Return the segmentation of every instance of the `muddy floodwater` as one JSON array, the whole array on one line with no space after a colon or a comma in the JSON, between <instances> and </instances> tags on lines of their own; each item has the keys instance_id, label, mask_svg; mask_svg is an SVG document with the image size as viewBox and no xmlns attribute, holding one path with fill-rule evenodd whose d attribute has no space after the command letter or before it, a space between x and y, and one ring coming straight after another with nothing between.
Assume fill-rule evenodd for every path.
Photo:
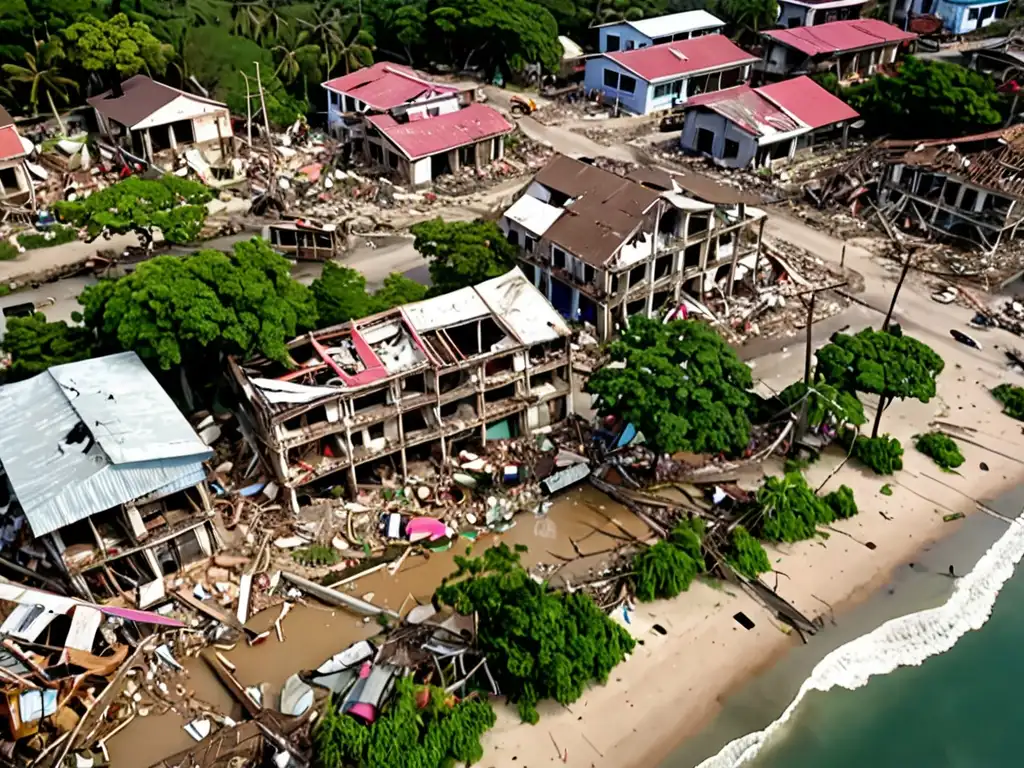
<instances>
[{"instance_id":1,"label":"muddy floodwater","mask_svg":"<svg viewBox=\"0 0 1024 768\"><path fill-rule=\"evenodd\" d=\"M517 515L514 527L499 535L481 535L475 543L461 538L450 551L409 557L394 577L383 569L340 587L359 598L371 593L374 604L406 612L417 604L428 603L437 584L455 569L454 558L471 546L477 555L484 548L501 542L529 547L521 557L527 568L537 563L561 563L560 559L600 553L621 542L621 527L642 538L650 534L646 527L632 512L586 484L557 496L547 516ZM244 686L264 684L265 705L276 708L280 686L294 673L319 666L324 660L356 641L376 634L380 627L373 621L304 597L304 604L295 605L282 623L284 642L279 642L273 631L263 643L251 647L242 642L224 656L237 666L236 677ZM112 766L147 766L196 744L183 729L186 720L172 712L138 717L108 743ZM242 720L241 708L200 658L182 660L189 675L187 687L192 697L237 720ZM272 627L281 610L279 606L253 616L246 625L259 632ZM596 554L565 567L560 575L570 579L600 564L601 556Z\"/></svg>"}]
</instances>

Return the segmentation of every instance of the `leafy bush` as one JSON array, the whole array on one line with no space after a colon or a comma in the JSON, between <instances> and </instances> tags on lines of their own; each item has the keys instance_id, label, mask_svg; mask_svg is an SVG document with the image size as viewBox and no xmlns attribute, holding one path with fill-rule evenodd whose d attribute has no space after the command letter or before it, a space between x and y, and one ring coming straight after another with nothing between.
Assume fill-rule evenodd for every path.
<instances>
[{"instance_id":1,"label":"leafy bush","mask_svg":"<svg viewBox=\"0 0 1024 768\"><path fill-rule=\"evenodd\" d=\"M659 599L670 599L687 590L696 574L705 571L702 549L704 524L700 517L682 521L671 531L668 539L645 549L635 557L633 566L636 572L635 589L637 598L644 603Z\"/></svg>"},{"instance_id":2,"label":"leafy bush","mask_svg":"<svg viewBox=\"0 0 1024 768\"><path fill-rule=\"evenodd\" d=\"M858 508L855 501L852 489L843 484L840 488L825 495L823 498L824 503L831 509L835 519L848 519L854 516L858 513Z\"/></svg>"},{"instance_id":3,"label":"leafy bush","mask_svg":"<svg viewBox=\"0 0 1024 768\"><path fill-rule=\"evenodd\" d=\"M330 566L336 564L339 558L338 554L333 548L321 545L312 545L308 547L295 550L292 554L292 558L297 562L307 567Z\"/></svg>"},{"instance_id":4,"label":"leafy bush","mask_svg":"<svg viewBox=\"0 0 1024 768\"><path fill-rule=\"evenodd\" d=\"M535 724L539 718L536 708L537 701L550 698L566 706L578 699L592 679L604 684L610 672L634 648L634 641L627 631L607 617L589 596L579 592L568 594L553 591L544 583L535 582L520 563L519 546L514 553L505 543L486 550L481 558L456 557L457 571L445 580L435 593L435 601L450 606L463 615L476 615L478 620L478 648L488 656L491 670L509 701L517 702L521 719Z\"/></svg>"},{"instance_id":5,"label":"leafy bush","mask_svg":"<svg viewBox=\"0 0 1024 768\"><path fill-rule=\"evenodd\" d=\"M872 438L854 435L851 431L847 430L844 434L843 441L848 447L853 440L852 456L861 463L879 475L889 475L903 468L902 456L904 451L899 440L891 437L887 434Z\"/></svg>"},{"instance_id":6,"label":"leafy bush","mask_svg":"<svg viewBox=\"0 0 1024 768\"><path fill-rule=\"evenodd\" d=\"M0 261L12 260L18 257L19 253L18 248L11 243L5 240L6 241L0 241Z\"/></svg>"},{"instance_id":7,"label":"leafy bush","mask_svg":"<svg viewBox=\"0 0 1024 768\"><path fill-rule=\"evenodd\" d=\"M762 534L767 540L793 542L810 538L816 534L818 525L831 523L834 519L834 511L808 486L804 477L798 473L790 473L781 477L769 477L756 494L756 502L761 514Z\"/></svg>"},{"instance_id":8,"label":"leafy bush","mask_svg":"<svg viewBox=\"0 0 1024 768\"><path fill-rule=\"evenodd\" d=\"M68 243L78 239L78 232L75 228L59 225L55 225L45 232L36 232L19 235L17 239L20 245L27 250L56 246Z\"/></svg>"},{"instance_id":9,"label":"leafy bush","mask_svg":"<svg viewBox=\"0 0 1024 768\"><path fill-rule=\"evenodd\" d=\"M808 398L807 422L810 427L817 427L827 421L834 423L837 427L847 424L854 426L860 426L866 422L863 406L855 393L840 389L820 378L810 386L811 392ZM808 389L802 380L793 383L780 392L778 398L785 406L792 408L794 412L799 412L800 403Z\"/></svg>"},{"instance_id":10,"label":"leafy bush","mask_svg":"<svg viewBox=\"0 0 1024 768\"><path fill-rule=\"evenodd\" d=\"M313 733L314 764L320 768L404 768L414 766L431 768L460 763L471 764L480 760L484 754L480 738L496 721L494 710L486 700L475 698L458 701L438 687L417 685L408 677L397 680L395 696L374 723L366 725L328 705ZM427 695L423 705L424 691Z\"/></svg>"},{"instance_id":11,"label":"leafy bush","mask_svg":"<svg viewBox=\"0 0 1024 768\"><path fill-rule=\"evenodd\" d=\"M742 525L737 525L730 534L729 548L724 554L726 560L734 570L750 579L755 579L761 574L772 570L769 558L761 543Z\"/></svg>"},{"instance_id":12,"label":"leafy bush","mask_svg":"<svg viewBox=\"0 0 1024 768\"><path fill-rule=\"evenodd\" d=\"M995 387L992 391L993 396L1003 405L1003 413L1016 419L1024 421L1024 388L1017 386L1004 383Z\"/></svg>"},{"instance_id":13,"label":"leafy bush","mask_svg":"<svg viewBox=\"0 0 1024 768\"><path fill-rule=\"evenodd\" d=\"M48 322L43 313L35 313L29 316L8 318L5 336L0 344L0 349L11 356L11 363L4 373L4 380L9 383L27 379L45 371L52 366L84 360L92 356L97 345L92 332L79 326L70 326L63 321Z\"/></svg>"},{"instance_id":14,"label":"leafy bush","mask_svg":"<svg viewBox=\"0 0 1024 768\"><path fill-rule=\"evenodd\" d=\"M956 442L946 435L940 432L932 432L916 436L915 446L917 450L929 457L944 470L952 470L963 464L965 460Z\"/></svg>"}]
</instances>

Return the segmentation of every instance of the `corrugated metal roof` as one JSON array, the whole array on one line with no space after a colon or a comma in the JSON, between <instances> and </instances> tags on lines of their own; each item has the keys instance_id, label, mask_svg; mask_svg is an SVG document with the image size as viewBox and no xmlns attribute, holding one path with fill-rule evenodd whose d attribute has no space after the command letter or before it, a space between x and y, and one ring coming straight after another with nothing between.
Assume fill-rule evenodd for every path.
<instances>
[{"instance_id":1,"label":"corrugated metal roof","mask_svg":"<svg viewBox=\"0 0 1024 768\"><path fill-rule=\"evenodd\" d=\"M505 217L517 223L536 236L541 237L562 214L563 209L545 203L529 195L525 195L520 198L504 213Z\"/></svg>"},{"instance_id":2,"label":"corrugated metal roof","mask_svg":"<svg viewBox=\"0 0 1024 768\"><path fill-rule=\"evenodd\" d=\"M690 108L704 107L721 115L742 130L756 137L770 137L808 128L778 107L749 86L744 84L724 90L702 94L689 100L686 106Z\"/></svg>"},{"instance_id":3,"label":"corrugated metal roof","mask_svg":"<svg viewBox=\"0 0 1024 768\"><path fill-rule=\"evenodd\" d=\"M460 89L451 86L434 83L410 68L390 62L378 62L373 65L322 83L322 87L357 98L376 110L388 110L406 103L428 92L436 94L455 93Z\"/></svg>"},{"instance_id":4,"label":"corrugated metal roof","mask_svg":"<svg viewBox=\"0 0 1024 768\"><path fill-rule=\"evenodd\" d=\"M759 59L740 48L722 34L711 34L695 38L625 51L604 53L605 56L648 82L671 78L690 73L727 68L754 62Z\"/></svg>"},{"instance_id":5,"label":"corrugated metal roof","mask_svg":"<svg viewBox=\"0 0 1024 768\"><path fill-rule=\"evenodd\" d=\"M625 22L642 34L653 39L672 35L725 26L725 22L705 10L693 10L646 19Z\"/></svg>"},{"instance_id":6,"label":"corrugated metal roof","mask_svg":"<svg viewBox=\"0 0 1024 768\"><path fill-rule=\"evenodd\" d=\"M13 124L0 127L0 160L10 160L25 155L24 147L15 126Z\"/></svg>"},{"instance_id":7,"label":"corrugated metal roof","mask_svg":"<svg viewBox=\"0 0 1024 768\"><path fill-rule=\"evenodd\" d=\"M880 46L915 39L916 35L902 30L895 26L877 19L869 19L865 18L832 22L810 27L770 30L763 32L763 35L809 56L826 55Z\"/></svg>"},{"instance_id":8,"label":"corrugated metal roof","mask_svg":"<svg viewBox=\"0 0 1024 768\"><path fill-rule=\"evenodd\" d=\"M212 455L135 353L128 352L59 366L28 380L0 387L0 460L36 537L121 504L160 491L170 492L193 485L205 476L201 462Z\"/></svg>"},{"instance_id":9,"label":"corrugated metal roof","mask_svg":"<svg viewBox=\"0 0 1024 768\"><path fill-rule=\"evenodd\" d=\"M482 140L511 132L514 128L498 111L484 104L474 103L462 109L434 117L399 123L390 115L378 115L365 118L412 161L475 143Z\"/></svg>"},{"instance_id":10,"label":"corrugated metal roof","mask_svg":"<svg viewBox=\"0 0 1024 768\"><path fill-rule=\"evenodd\" d=\"M858 118L859 114L841 99L829 92L807 76L800 76L794 78L762 86L756 89L759 94L773 102L813 129L817 129L837 123Z\"/></svg>"},{"instance_id":11,"label":"corrugated metal roof","mask_svg":"<svg viewBox=\"0 0 1024 768\"><path fill-rule=\"evenodd\" d=\"M472 287L464 287L453 292L404 306L403 308L410 323L417 332L426 332L442 327L449 327L489 315L490 311Z\"/></svg>"}]
</instances>

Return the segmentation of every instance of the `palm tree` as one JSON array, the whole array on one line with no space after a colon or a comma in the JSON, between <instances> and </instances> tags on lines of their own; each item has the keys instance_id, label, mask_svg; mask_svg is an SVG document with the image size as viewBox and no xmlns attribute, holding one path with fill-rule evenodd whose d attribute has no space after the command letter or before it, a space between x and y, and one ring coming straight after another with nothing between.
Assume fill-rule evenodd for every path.
<instances>
[{"instance_id":1,"label":"palm tree","mask_svg":"<svg viewBox=\"0 0 1024 768\"><path fill-rule=\"evenodd\" d=\"M254 0L250 2L237 3L234 7L234 14L232 30L235 34L251 39L258 42L262 33L265 14L268 6L261 0Z\"/></svg>"},{"instance_id":2,"label":"palm tree","mask_svg":"<svg viewBox=\"0 0 1024 768\"><path fill-rule=\"evenodd\" d=\"M67 132L54 103L53 93L56 93L67 104L70 100L67 88L78 89L78 83L72 79L62 76L56 64L63 58L63 50L58 39L55 38L44 43L37 43L36 54L24 53L25 66L13 64L4 64L2 68L12 81L29 84L29 102L34 114L38 114L40 89L44 92L62 133Z\"/></svg>"},{"instance_id":3,"label":"palm tree","mask_svg":"<svg viewBox=\"0 0 1024 768\"><path fill-rule=\"evenodd\" d=\"M314 60L319 50L317 46L306 42L309 38L309 33L304 30L294 36L294 40L283 42L272 49L278 58L278 65L275 72L287 85L293 83L299 75L308 71L310 61Z\"/></svg>"},{"instance_id":4,"label":"palm tree","mask_svg":"<svg viewBox=\"0 0 1024 768\"><path fill-rule=\"evenodd\" d=\"M328 78L339 63L344 63L346 74L365 66L370 66L373 62L374 39L370 33L362 28L362 17L356 14L351 14L344 17L341 21L341 31L340 38L336 45L326 49L324 56Z\"/></svg>"},{"instance_id":5,"label":"palm tree","mask_svg":"<svg viewBox=\"0 0 1024 768\"><path fill-rule=\"evenodd\" d=\"M340 47L342 40L342 18L338 8L332 8L325 13L313 9L311 22L300 18L297 22L306 28L313 44L324 50Z\"/></svg>"}]
</instances>

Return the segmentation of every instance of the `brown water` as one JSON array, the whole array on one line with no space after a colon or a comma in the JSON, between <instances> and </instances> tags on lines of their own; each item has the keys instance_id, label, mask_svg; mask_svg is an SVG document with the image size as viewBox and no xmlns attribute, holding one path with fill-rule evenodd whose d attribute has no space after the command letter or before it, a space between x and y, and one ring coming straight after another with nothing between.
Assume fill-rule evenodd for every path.
<instances>
[{"instance_id":1,"label":"brown water","mask_svg":"<svg viewBox=\"0 0 1024 768\"><path fill-rule=\"evenodd\" d=\"M436 586L455 569L454 557L472 548L475 553L501 542L529 547L522 557L525 567L577 557L573 541L583 555L593 555L570 564L559 575L565 579L581 576L601 562L598 554L620 542L607 533L622 537L622 532L609 517L635 536L649 536L648 528L630 511L587 484L558 496L547 516L519 515L514 527L502 534L481 536L475 543L462 539L449 551L409 557L394 577L385 568L340 588L359 598L373 592L372 602L399 612L429 601ZM295 605L282 623L283 644L273 634L260 645L250 647L242 643L224 654L237 667L236 678L244 685L264 684L265 705L275 707L279 690L288 677L301 670L314 668L355 641L375 635L380 629L374 620L364 621L363 617L304 598L305 604ZM182 728L188 720L172 712L137 719L107 744L113 766L146 766L195 744ZM183 661L189 676L187 688L193 697L238 720L242 709L200 658ZM272 627L280 612L279 606L253 616L246 626L259 632Z\"/></svg>"}]
</instances>

